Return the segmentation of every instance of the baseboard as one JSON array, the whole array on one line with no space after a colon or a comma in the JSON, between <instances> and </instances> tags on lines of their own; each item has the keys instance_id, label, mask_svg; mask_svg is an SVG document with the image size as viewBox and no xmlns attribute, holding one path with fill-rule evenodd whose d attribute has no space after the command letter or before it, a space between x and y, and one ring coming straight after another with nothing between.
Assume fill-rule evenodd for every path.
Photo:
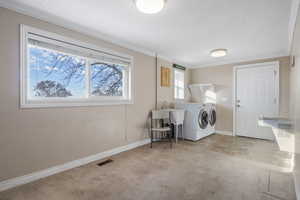
<instances>
[{"instance_id":1,"label":"baseboard","mask_svg":"<svg viewBox=\"0 0 300 200\"><path fill-rule=\"evenodd\" d=\"M229 136L233 136L233 132L229 131L225 131L217 130L216 131L215 130L216 134L226 135Z\"/></svg>"},{"instance_id":2,"label":"baseboard","mask_svg":"<svg viewBox=\"0 0 300 200\"><path fill-rule=\"evenodd\" d=\"M136 142L120 147L93 155L80 159L76 160L60 165L56 166L40 171L36 172L26 175L10 179L0 182L0 191L2 191L21 185L35 181L39 179L47 177L67 170L87 164L116 154L133 149L146 144L150 143L150 139L147 139Z\"/></svg>"}]
</instances>

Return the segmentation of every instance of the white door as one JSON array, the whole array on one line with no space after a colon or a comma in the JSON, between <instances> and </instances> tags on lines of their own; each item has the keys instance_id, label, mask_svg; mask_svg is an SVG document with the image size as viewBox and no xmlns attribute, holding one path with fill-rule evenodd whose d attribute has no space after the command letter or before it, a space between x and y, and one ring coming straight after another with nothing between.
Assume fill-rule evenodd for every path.
<instances>
[{"instance_id":1,"label":"white door","mask_svg":"<svg viewBox=\"0 0 300 200\"><path fill-rule=\"evenodd\" d=\"M279 65L276 61L271 63L265 63L253 65L241 66L236 67L235 70L236 79L235 86L235 129L236 135L256 138L274 140L274 135L271 129L266 127L262 127L258 126L258 119L260 115L269 116L278 116L279 108Z\"/></svg>"}]
</instances>

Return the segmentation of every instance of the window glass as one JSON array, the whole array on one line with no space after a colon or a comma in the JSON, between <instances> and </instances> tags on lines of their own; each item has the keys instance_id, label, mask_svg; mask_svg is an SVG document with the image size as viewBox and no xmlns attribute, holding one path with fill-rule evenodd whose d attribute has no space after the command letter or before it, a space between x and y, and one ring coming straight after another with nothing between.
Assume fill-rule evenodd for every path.
<instances>
[{"instance_id":1,"label":"window glass","mask_svg":"<svg viewBox=\"0 0 300 200\"><path fill-rule=\"evenodd\" d=\"M133 78L132 74L133 68L133 57L124 54L120 54L110 50L99 48L96 46L52 33L27 26L21 24L21 41L20 45L21 49L21 78L20 101L22 108L43 107L80 106L110 105L123 104L129 104L133 103L133 95L132 86Z\"/></svg>"},{"instance_id":2,"label":"window glass","mask_svg":"<svg viewBox=\"0 0 300 200\"><path fill-rule=\"evenodd\" d=\"M182 70L174 69L174 95L175 99L184 99L184 71Z\"/></svg>"},{"instance_id":3,"label":"window glass","mask_svg":"<svg viewBox=\"0 0 300 200\"><path fill-rule=\"evenodd\" d=\"M86 90L85 85L86 59L76 56L32 45L28 45L29 59L29 95L28 93L30 99L39 98L72 98L70 97L76 98L85 96Z\"/></svg>"},{"instance_id":4,"label":"window glass","mask_svg":"<svg viewBox=\"0 0 300 200\"><path fill-rule=\"evenodd\" d=\"M123 84L124 76L124 67L119 65L100 62L93 62L91 65L91 94L94 96L123 96L123 88L124 82Z\"/></svg>"}]
</instances>

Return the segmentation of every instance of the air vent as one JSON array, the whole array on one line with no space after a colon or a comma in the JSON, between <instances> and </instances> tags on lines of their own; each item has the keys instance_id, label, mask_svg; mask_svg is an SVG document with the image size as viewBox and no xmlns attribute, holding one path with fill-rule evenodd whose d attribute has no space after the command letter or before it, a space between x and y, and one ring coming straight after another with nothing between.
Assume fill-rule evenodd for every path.
<instances>
[{"instance_id":1,"label":"air vent","mask_svg":"<svg viewBox=\"0 0 300 200\"><path fill-rule=\"evenodd\" d=\"M106 160L101 162L96 165L101 166L103 166L112 162L114 161L112 159L108 159Z\"/></svg>"}]
</instances>

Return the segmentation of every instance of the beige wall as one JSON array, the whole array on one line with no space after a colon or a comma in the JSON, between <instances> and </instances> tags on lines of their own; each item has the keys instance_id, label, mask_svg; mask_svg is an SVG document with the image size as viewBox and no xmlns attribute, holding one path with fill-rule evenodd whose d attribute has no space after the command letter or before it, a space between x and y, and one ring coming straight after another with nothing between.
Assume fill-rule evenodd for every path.
<instances>
[{"instance_id":1,"label":"beige wall","mask_svg":"<svg viewBox=\"0 0 300 200\"><path fill-rule=\"evenodd\" d=\"M157 72L157 88L158 108L159 108L166 102L168 105L173 106L175 101L174 96L174 72L173 63L172 63L169 61L160 58L158 59ZM169 87L162 87L161 84L161 67L166 67L170 68L171 72L171 86ZM187 69L185 71L185 86L186 86L190 83L191 79L190 71L191 70ZM190 99L190 94L188 90L186 88L185 93L185 101L189 101Z\"/></svg>"},{"instance_id":2,"label":"beige wall","mask_svg":"<svg viewBox=\"0 0 300 200\"><path fill-rule=\"evenodd\" d=\"M97 153L144 139L148 133L145 127L145 123L148 113L155 105L155 58L141 54L79 33L2 8L0 8L0 105L0 181L19 176L50 167ZM79 40L90 43L134 56L135 90L134 104L132 105L62 108L34 109L19 109L19 76L20 72L19 68L19 24L24 24L53 32Z\"/></svg>"},{"instance_id":3,"label":"beige wall","mask_svg":"<svg viewBox=\"0 0 300 200\"><path fill-rule=\"evenodd\" d=\"M225 65L193 69L191 71L191 83L212 83L216 85L217 103L217 117L216 130L221 131L226 131L233 132L233 108L232 104L233 92L233 67L237 65L246 64L265 62L273 61L278 60L280 61L280 116L288 116L289 110L289 74L290 70L289 65L289 57L283 57L279 58L259 60L249 62L229 64Z\"/></svg>"}]
</instances>

